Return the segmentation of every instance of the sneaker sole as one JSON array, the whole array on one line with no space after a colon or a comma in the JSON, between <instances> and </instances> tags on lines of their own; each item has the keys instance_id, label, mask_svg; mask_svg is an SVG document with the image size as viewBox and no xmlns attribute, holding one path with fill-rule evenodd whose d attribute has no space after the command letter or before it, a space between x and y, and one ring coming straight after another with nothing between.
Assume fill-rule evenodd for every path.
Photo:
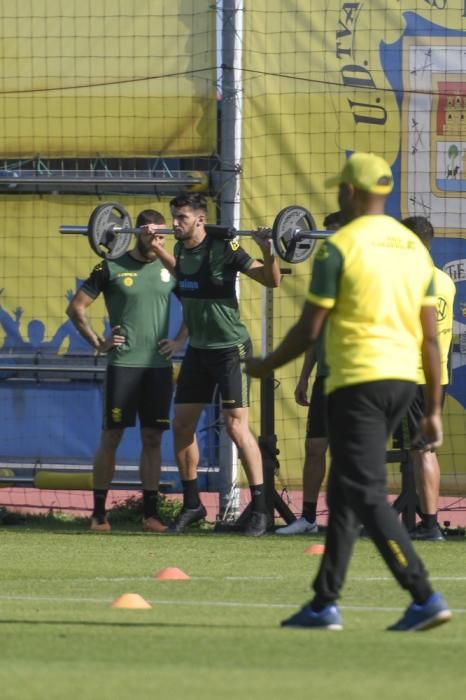
<instances>
[{"instance_id":1,"label":"sneaker sole","mask_svg":"<svg viewBox=\"0 0 466 700\"><path fill-rule=\"evenodd\" d=\"M447 622L451 619L452 615L451 610L442 610L433 617L423 623L421 623L415 627L411 628L412 631L423 631L431 629L441 625Z\"/></svg>"},{"instance_id":2,"label":"sneaker sole","mask_svg":"<svg viewBox=\"0 0 466 700\"><path fill-rule=\"evenodd\" d=\"M179 528L173 525L172 526L168 526L166 530L161 534L177 535L182 534L187 531L189 531L190 526L205 520L207 514L206 510L205 513L194 520Z\"/></svg>"},{"instance_id":3,"label":"sneaker sole","mask_svg":"<svg viewBox=\"0 0 466 700\"><path fill-rule=\"evenodd\" d=\"M421 622L406 629L397 629L396 626L387 628L389 632L390 631L401 632L405 632L426 631L441 625L447 622L451 619L452 615L450 610L446 609L440 611L427 620Z\"/></svg>"},{"instance_id":4,"label":"sneaker sole","mask_svg":"<svg viewBox=\"0 0 466 700\"><path fill-rule=\"evenodd\" d=\"M343 631L343 625L339 624L332 624L330 625L315 626L309 625L280 625L284 628L295 629L299 629L329 631Z\"/></svg>"}]
</instances>

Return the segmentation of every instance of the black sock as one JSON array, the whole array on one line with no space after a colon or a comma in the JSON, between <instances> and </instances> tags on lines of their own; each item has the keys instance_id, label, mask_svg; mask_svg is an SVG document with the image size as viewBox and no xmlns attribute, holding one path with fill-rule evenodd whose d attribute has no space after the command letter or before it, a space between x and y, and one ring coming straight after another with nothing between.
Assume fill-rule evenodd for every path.
<instances>
[{"instance_id":1,"label":"black sock","mask_svg":"<svg viewBox=\"0 0 466 700\"><path fill-rule=\"evenodd\" d=\"M425 528L428 529L434 528L437 524L437 516L434 514L429 514L421 513L422 522Z\"/></svg>"},{"instance_id":2,"label":"black sock","mask_svg":"<svg viewBox=\"0 0 466 700\"><path fill-rule=\"evenodd\" d=\"M314 523L316 519L316 513L317 503L309 502L304 500L303 505L302 516L310 523Z\"/></svg>"},{"instance_id":3,"label":"black sock","mask_svg":"<svg viewBox=\"0 0 466 700\"><path fill-rule=\"evenodd\" d=\"M158 518L158 492L156 491L143 490L143 516L145 519L150 518Z\"/></svg>"},{"instance_id":4,"label":"black sock","mask_svg":"<svg viewBox=\"0 0 466 700\"><path fill-rule=\"evenodd\" d=\"M310 601L310 605L313 612L318 613L322 611L323 609L329 605L331 605L335 604L335 601L330 601L321 599L317 596Z\"/></svg>"},{"instance_id":5,"label":"black sock","mask_svg":"<svg viewBox=\"0 0 466 700\"><path fill-rule=\"evenodd\" d=\"M98 489L93 490L94 503L94 507L93 511L92 516L98 518L104 518L106 514L106 509L105 507L108 490Z\"/></svg>"},{"instance_id":6,"label":"black sock","mask_svg":"<svg viewBox=\"0 0 466 700\"><path fill-rule=\"evenodd\" d=\"M257 512L266 513L266 505L264 484L258 484L256 485L250 486L252 510Z\"/></svg>"},{"instance_id":7,"label":"black sock","mask_svg":"<svg viewBox=\"0 0 466 700\"><path fill-rule=\"evenodd\" d=\"M198 507L201 503L198 489L198 485L197 478L191 480L182 480L183 494L183 507L187 509L194 509Z\"/></svg>"}]
</instances>

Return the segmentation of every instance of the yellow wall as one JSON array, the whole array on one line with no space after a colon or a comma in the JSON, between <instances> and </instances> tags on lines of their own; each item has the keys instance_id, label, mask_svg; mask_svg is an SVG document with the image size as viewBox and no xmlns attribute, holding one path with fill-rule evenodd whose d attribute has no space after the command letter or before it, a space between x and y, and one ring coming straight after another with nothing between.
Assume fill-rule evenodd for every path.
<instances>
[{"instance_id":1,"label":"yellow wall","mask_svg":"<svg viewBox=\"0 0 466 700\"><path fill-rule=\"evenodd\" d=\"M205 154L216 150L216 74L215 7L207 0L131 0L83 2L79 0L38 0L12 3L3 0L0 4L0 35L2 46L0 58L0 151L1 157L60 157L125 156Z\"/></svg>"},{"instance_id":2,"label":"yellow wall","mask_svg":"<svg viewBox=\"0 0 466 700\"><path fill-rule=\"evenodd\" d=\"M319 227L326 214L337 209L336 190L325 190L324 179L339 171L348 153L357 150L378 152L392 164L398 185L389 205L392 215L436 213L435 227L439 236L461 236L466 223L465 191L454 202L430 190L430 180L424 183L416 151L427 149L421 155L427 159L426 173L431 171L430 153L436 142L428 124L416 141L416 103L412 102L410 78L413 35L425 56L425 66L416 65L417 76L429 73L429 48L447 43L442 38L453 30L466 32L463 1L429 2L418 0L373 0L369 3L324 0L256 0L248 4L244 18L241 205L242 229L272 223L276 213L287 204L298 204L310 209ZM301 364L298 360L277 371L276 420L282 479L290 486L300 486L306 410L295 405L293 394ZM441 452L444 488L454 484L466 489L465 399L461 403L449 396L445 411L446 440ZM298 316L310 278L311 262L297 266L275 294L275 345ZM262 315L256 293L244 283L242 315L255 333L256 349L260 349L259 321ZM393 82L393 65L384 63L383 52L388 45L400 60L400 71ZM466 48L466 35L450 37L457 50ZM462 62L450 69L461 80ZM259 405L255 401L253 412L258 430Z\"/></svg>"}]
</instances>

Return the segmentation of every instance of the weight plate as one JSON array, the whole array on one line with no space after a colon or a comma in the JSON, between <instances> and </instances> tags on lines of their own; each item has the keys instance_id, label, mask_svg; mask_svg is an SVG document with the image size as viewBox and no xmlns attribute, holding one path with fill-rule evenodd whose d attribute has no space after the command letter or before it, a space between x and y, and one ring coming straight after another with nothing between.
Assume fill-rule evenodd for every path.
<instances>
[{"instance_id":1,"label":"weight plate","mask_svg":"<svg viewBox=\"0 0 466 700\"><path fill-rule=\"evenodd\" d=\"M310 212L303 207L296 205L292 205L281 210L275 219L272 229L272 237L275 249L279 257L286 262L294 264L300 263L308 259L312 254L316 245L316 240L310 237L298 238L296 234L303 232L311 232L316 230L315 222Z\"/></svg>"},{"instance_id":2,"label":"weight plate","mask_svg":"<svg viewBox=\"0 0 466 700\"><path fill-rule=\"evenodd\" d=\"M131 228L131 220L129 214L122 205L112 202L107 202L95 208L90 217L88 225L88 240L93 251L102 258L115 259L121 256L127 251L132 237L132 233L116 233L112 230L115 226L123 228Z\"/></svg>"}]
</instances>

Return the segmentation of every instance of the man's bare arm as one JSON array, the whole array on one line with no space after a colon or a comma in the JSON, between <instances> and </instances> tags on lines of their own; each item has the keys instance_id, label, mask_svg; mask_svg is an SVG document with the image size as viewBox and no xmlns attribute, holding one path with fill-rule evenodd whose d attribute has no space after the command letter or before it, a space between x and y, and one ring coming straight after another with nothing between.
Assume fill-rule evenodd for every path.
<instances>
[{"instance_id":1,"label":"man's bare arm","mask_svg":"<svg viewBox=\"0 0 466 700\"><path fill-rule=\"evenodd\" d=\"M297 322L290 328L285 337L275 350L264 358L253 357L245 361L246 368L249 374L254 377L262 378L270 374L273 370L286 364L314 346L316 342L330 310L305 302L301 315Z\"/></svg>"},{"instance_id":2,"label":"man's bare arm","mask_svg":"<svg viewBox=\"0 0 466 700\"><path fill-rule=\"evenodd\" d=\"M308 406L309 402L307 397L308 393L309 378L316 363L316 350L314 345L313 347L306 350L300 375L294 392L296 404L297 403L302 406Z\"/></svg>"},{"instance_id":3,"label":"man's bare arm","mask_svg":"<svg viewBox=\"0 0 466 700\"><path fill-rule=\"evenodd\" d=\"M270 237L270 231L267 229L261 229L252 232L252 237L262 250L263 262L256 259L245 273L249 277L257 281L264 286L271 288L279 287L281 280L281 275L279 263L273 252L272 241Z\"/></svg>"},{"instance_id":4,"label":"man's bare arm","mask_svg":"<svg viewBox=\"0 0 466 700\"><path fill-rule=\"evenodd\" d=\"M98 353L105 353L113 347L123 344L125 341L125 337L120 335L119 331L119 327L113 327L111 337L106 339L100 338L94 330L86 313L89 306L93 303L94 299L80 289L71 300L66 310L67 315L79 333Z\"/></svg>"},{"instance_id":5,"label":"man's bare arm","mask_svg":"<svg viewBox=\"0 0 466 700\"><path fill-rule=\"evenodd\" d=\"M426 381L425 398L426 403L425 416L420 423L420 429L426 442L426 449L432 449L441 445L443 438L441 415L442 394L440 381L441 377L440 354L437 339L437 320L435 307L426 306L421 308L420 318L423 332L421 351L423 368Z\"/></svg>"}]
</instances>

